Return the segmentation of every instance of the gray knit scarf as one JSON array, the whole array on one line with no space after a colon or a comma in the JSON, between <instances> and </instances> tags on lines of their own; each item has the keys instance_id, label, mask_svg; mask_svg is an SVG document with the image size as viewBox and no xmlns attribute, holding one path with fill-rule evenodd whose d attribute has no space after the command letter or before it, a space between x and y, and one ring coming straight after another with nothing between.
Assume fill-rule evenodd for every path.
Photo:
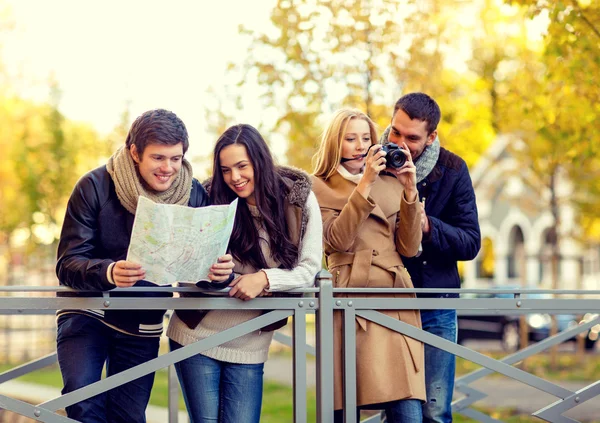
<instances>
[{"instance_id":1,"label":"gray knit scarf","mask_svg":"<svg viewBox=\"0 0 600 423\"><path fill-rule=\"evenodd\" d=\"M130 150L122 146L110 157L107 163L107 169L115 185L116 193L122 205L131 213L135 215L139 196L143 196L157 203L166 204L173 204L187 206L189 202L192 185L193 173L191 165L183 158L181 169L170 187L166 191L160 192L155 192L146 188L139 174L136 164L130 154Z\"/></svg>"},{"instance_id":2,"label":"gray knit scarf","mask_svg":"<svg viewBox=\"0 0 600 423\"><path fill-rule=\"evenodd\" d=\"M420 156L415 161L417 183L421 182L424 179L430 174L438 160L440 152L440 144L439 137L436 137L435 141L431 145L426 147ZM379 142L382 144L388 141L388 136L391 128L389 125L380 138Z\"/></svg>"}]
</instances>

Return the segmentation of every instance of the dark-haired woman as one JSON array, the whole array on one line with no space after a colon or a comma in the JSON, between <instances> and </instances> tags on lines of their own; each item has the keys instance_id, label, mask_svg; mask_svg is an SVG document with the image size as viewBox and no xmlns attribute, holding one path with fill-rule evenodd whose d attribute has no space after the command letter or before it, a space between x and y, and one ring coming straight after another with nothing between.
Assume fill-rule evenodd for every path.
<instances>
[{"instance_id":1,"label":"dark-haired woman","mask_svg":"<svg viewBox=\"0 0 600 423\"><path fill-rule=\"evenodd\" d=\"M246 301L267 293L311 286L321 266L322 250L322 225L319 206L311 188L311 178L300 170L275 166L268 146L258 131L250 125L240 124L227 129L218 140L214 150L213 179L206 184L212 204L228 204L235 199L239 199L233 231L228 249L234 258L236 279L231 283L230 296ZM263 369L272 337L272 330L261 329L217 346L176 364L176 368L191 421L195 423L214 422L259 423L262 398ZM261 310L214 310L204 314L174 313L167 333L173 350L203 339L261 315Z\"/></svg>"}]
</instances>

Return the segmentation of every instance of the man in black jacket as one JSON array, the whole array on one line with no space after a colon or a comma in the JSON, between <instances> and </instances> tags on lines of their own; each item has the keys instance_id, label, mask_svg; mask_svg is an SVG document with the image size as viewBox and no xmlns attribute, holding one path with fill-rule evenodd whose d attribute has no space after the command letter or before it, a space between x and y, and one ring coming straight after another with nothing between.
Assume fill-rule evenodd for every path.
<instances>
[{"instance_id":1,"label":"man in black jacket","mask_svg":"<svg viewBox=\"0 0 600 423\"><path fill-rule=\"evenodd\" d=\"M144 280L145 272L140 264L126 260L139 195L160 203L199 207L208 205L208 195L200 183L193 178L191 166L183 157L189 146L187 131L182 121L174 113L160 109L146 112L136 119L130 129L125 145L118 149L105 165L89 172L78 181L69 199L58 248L57 274L61 285L88 291L63 293L67 296L101 296L101 291L107 291L117 287L150 286L154 285ZM58 310L57 355L64 383L63 394L76 390L99 380L105 363L108 377L157 357L164 310ZM85 423L124 422L145 422L145 412L154 380L153 373L66 408L68 417ZM230 255L224 255L212 266L208 277L214 281L226 281L234 268Z\"/></svg>"},{"instance_id":2,"label":"man in black jacket","mask_svg":"<svg viewBox=\"0 0 600 423\"><path fill-rule=\"evenodd\" d=\"M440 146L436 129L441 117L439 105L425 93L411 93L400 98L396 103L391 124L382 137L382 142L388 141L400 145L406 143L416 167L418 196L425 207L422 213L422 227L423 233L422 252L418 257L402 258L416 288L460 288L460 281L456 261L475 259L480 247L480 232L474 191L466 164L463 159ZM455 367L455 355L425 344L425 372L427 392L427 401L423 406L423 418L425 422L447 423L452 421L451 404L454 385ZM457 336L457 319L455 310L421 310L422 329L456 343ZM419 294L418 297L458 297L458 294Z\"/></svg>"}]
</instances>

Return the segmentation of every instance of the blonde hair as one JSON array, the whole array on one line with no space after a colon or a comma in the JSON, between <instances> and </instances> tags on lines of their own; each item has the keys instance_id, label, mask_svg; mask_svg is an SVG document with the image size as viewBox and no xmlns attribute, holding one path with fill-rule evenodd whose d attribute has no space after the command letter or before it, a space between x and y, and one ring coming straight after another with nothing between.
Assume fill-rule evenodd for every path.
<instances>
[{"instance_id":1,"label":"blonde hair","mask_svg":"<svg viewBox=\"0 0 600 423\"><path fill-rule=\"evenodd\" d=\"M364 113L357 109L343 108L334 113L326 129L321 136L321 141L319 147L312 160L314 165L314 176L327 180L335 173L342 157L342 146L349 122L353 119L361 119L366 121L369 125L371 138L371 144L377 144L377 132L374 122Z\"/></svg>"}]
</instances>

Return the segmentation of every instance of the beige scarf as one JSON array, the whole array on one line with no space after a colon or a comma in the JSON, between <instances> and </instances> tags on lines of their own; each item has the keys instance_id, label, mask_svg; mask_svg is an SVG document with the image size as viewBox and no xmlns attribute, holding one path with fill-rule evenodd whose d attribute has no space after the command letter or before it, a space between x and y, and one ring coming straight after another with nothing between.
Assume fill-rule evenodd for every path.
<instances>
[{"instance_id":1,"label":"beige scarf","mask_svg":"<svg viewBox=\"0 0 600 423\"><path fill-rule=\"evenodd\" d=\"M189 202L192 185L193 172L191 166L187 160L183 159L181 168L173 183L166 191L160 192L155 192L147 189L144 184L136 168L136 164L131 156L129 149L122 145L110 158L107 163L107 169L115 185L116 193L122 205L131 213L135 215L139 196L143 196L157 203L166 204L173 204L187 206Z\"/></svg>"}]
</instances>

